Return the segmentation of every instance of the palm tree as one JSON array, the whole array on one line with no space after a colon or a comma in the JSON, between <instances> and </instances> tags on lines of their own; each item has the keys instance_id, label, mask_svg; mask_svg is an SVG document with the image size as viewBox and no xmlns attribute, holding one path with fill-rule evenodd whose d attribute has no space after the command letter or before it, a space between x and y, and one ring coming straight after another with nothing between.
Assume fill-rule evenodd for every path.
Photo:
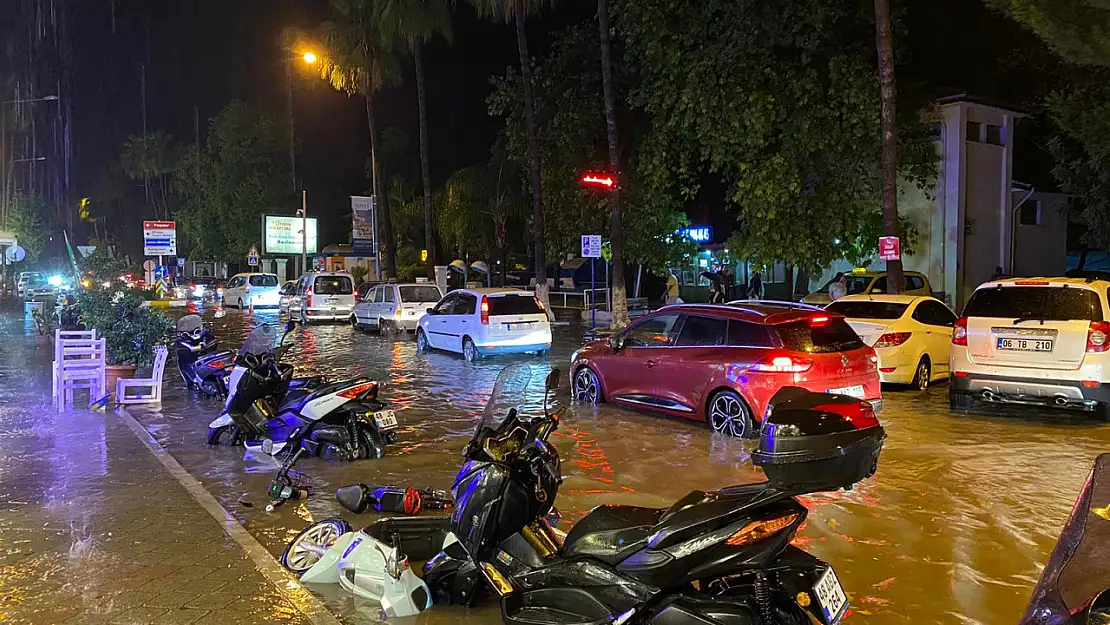
<instances>
[{"instance_id":1,"label":"palm tree","mask_svg":"<svg viewBox=\"0 0 1110 625\"><path fill-rule=\"evenodd\" d=\"M155 215L166 220L170 215L168 186L170 174L174 172L181 156L180 150L174 143L173 137L161 130L157 130L141 135L131 135L122 146L119 160L124 172L134 180L141 180L148 184L154 182L158 194L151 193L146 199L154 204ZM160 208L158 196L162 199Z\"/></svg>"},{"instance_id":2,"label":"palm tree","mask_svg":"<svg viewBox=\"0 0 1110 625\"><path fill-rule=\"evenodd\" d=\"M385 248L387 276L396 277L396 252L385 177L378 153L380 138L373 107L374 95L383 85L385 80L396 75L395 62L383 43L380 28L379 11L374 0L330 0L329 5L332 19L321 25L322 38L327 50L326 54L318 56L318 65L322 76L336 89L351 94L358 93L364 96L371 143L371 167L376 208L381 229L380 244Z\"/></svg>"},{"instance_id":3,"label":"palm tree","mask_svg":"<svg viewBox=\"0 0 1110 625\"><path fill-rule=\"evenodd\" d=\"M479 14L506 23L515 23L520 62L525 111L530 188L532 196L534 258L537 296L546 303L548 299L546 272L545 219L542 201L541 174L538 146L538 133L532 89L532 71L526 29L527 18L554 4L554 0L471 0Z\"/></svg>"},{"instance_id":4,"label":"palm tree","mask_svg":"<svg viewBox=\"0 0 1110 625\"><path fill-rule=\"evenodd\" d=\"M608 4L609 0L598 0L598 18L599 24L604 103L606 120L610 170L613 176L617 176L619 182L620 164L620 154L618 128L616 117L616 96L612 70L611 45ZM612 268L611 327L616 328L622 327L628 323L628 318L623 251L624 244L619 185L614 185L610 193L611 222L610 226L611 248L612 255L611 262Z\"/></svg>"},{"instance_id":5,"label":"palm tree","mask_svg":"<svg viewBox=\"0 0 1110 625\"><path fill-rule=\"evenodd\" d=\"M883 228L885 236L899 236L899 222L897 206L897 135L895 110L896 94L893 42L890 14L889 0L874 0L881 104L882 168L881 176L883 219ZM888 285L889 292L900 293L903 287L902 264L900 260L887 261Z\"/></svg>"},{"instance_id":6,"label":"palm tree","mask_svg":"<svg viewBox=\"0 0 1110 625\"><path fill-rule=\"evenodd\" d=\"M450 42L452 38L450 5L447 0L384 0L379 3L379 21L384 39L391 45L399 43L412 53L416 74L419 120L419 140L423 194L422 200L425 226L425 247L428 251L427 264L427 274L430 279L434 279L436 241L428 142L426 89L422 55L423 45L438 35Z\"/></svg>"}]
</instances>

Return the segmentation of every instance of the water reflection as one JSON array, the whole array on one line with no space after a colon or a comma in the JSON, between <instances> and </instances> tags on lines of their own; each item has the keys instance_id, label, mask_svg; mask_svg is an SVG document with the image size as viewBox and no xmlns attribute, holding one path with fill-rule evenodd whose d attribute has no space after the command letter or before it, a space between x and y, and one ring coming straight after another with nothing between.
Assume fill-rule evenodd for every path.
<instances>
[{"instance_id":1,"label":"water reflection","mask_svg":"<svg viewBox=\"0 0 1110 625\"><path fill-rule=\"evenodd\" d=\"M853 602L854 623L1016 623L1095 456L1108 448L1110 428L1041 417L949 414L944 386L926 392L889 392L883 420L889 435L877 475L850 492L815 494L804 499L811 512L798 543L834 565ZM380 460L338 465L308 459L299 468L319 481L319 489L304 505L263 512L264 492L271 473L243 458L243 450L203 446L207 424L220 410L219 402L186 395L180 380L168 372L163 409L137 415L186 468L196 475L275 555L309 520L341 515L359 526L375 517L355 518L339 508L331 494L338 485L354 482L448 488L461 460L460 454L502 366L522 361L533 367L527 410L539 410L542 380L553 365L565 368L571 352L579 346L582 329L559 327L550 357L518 356L468 363L455 354L419 354L410 336L377 336L336 324L300 328L287 361L296 365L298 375L365 376L381 381L381 396L400 406L401 440ZM564 458L565 481L557 504L571 522L602 502L665 507L694 489L711 489L763 479L749 461L749 444L715 435L701 424L634 413L605 406L570 406L553 441ZM229 312L221 317L204 310L225 347L238 346L256 322L279 322L274 311ZM496 607L468 612L435 608L421 622L498 622ZM336 594L333 603L351 622L374 621L374 611Z\"/></svg>"}]
</instances>

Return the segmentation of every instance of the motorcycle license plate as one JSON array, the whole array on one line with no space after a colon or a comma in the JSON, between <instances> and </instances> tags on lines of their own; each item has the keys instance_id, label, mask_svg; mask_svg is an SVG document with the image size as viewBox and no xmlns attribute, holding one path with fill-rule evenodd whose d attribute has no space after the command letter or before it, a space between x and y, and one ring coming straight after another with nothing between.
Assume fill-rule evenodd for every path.
<instances>
[{"instance_id":1,"label":"motorcycle license plate","mask_svg":"<svg viewBox=\"0 0 1110 625\"><path fill-rule=\"evenodd\" d=\"M843 616L848 606L848 599L831 565L812 588L825 617L825 621L830 625L836 625Z\"/></svg>"},{"instance_id":2,"label":"motorcycle license plate","mask_svg":"<svg viewBox=\"0 0 1110 625\"><path fill-rule=\"evenodd\" d=\"M848 387L828 389L827 393L832 394L847 395L859 399L865 399L865 391L863 385L856 385Z\"/></svg>"},{"instance_id":3,"label":"motorcycle license plate","mask_svg":"<svg viewBox=\"0 0 1110 625\"><path fill-rule=\"evenodd\" d=\"M373 413L374 421L378 429L382 430L387 429L392 429L398 427L398 422L393 410L386 410Z\"/></svg>"}]
</instances>

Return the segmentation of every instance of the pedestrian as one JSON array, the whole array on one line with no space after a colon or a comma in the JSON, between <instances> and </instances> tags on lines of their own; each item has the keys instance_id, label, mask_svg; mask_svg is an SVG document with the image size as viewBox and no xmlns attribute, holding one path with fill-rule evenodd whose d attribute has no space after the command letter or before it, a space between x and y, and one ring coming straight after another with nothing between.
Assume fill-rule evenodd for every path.
<instances>
[{"instance_id":1,"label":"pedestrian","mask_svg":"<svg viewBox=\"0 0 1110 625\"><path fill-rule=\"evenodd\" d=\"M989 281L996 281L1001 279L1005 276L1003 270L1001 266L996 266L994 273L990 277Z\"/></svg>"},{"instance_id":2,"label":"pedestrian","mask_svg":"<svg viewBox=\"0 0 1110 625\"><path fill-rule=\"evenodd\" d=\"M846 276L843 272L838 272L829 287L829 296L831 301L836 301L846 296L847 295Z\"/></svg>"},{"instance_id":3,"label":"pedestrian","mask_svg":"<svg viewBox=\"0 0 1110 625\"><path fill-rule=\"evenodd\" d=\"M722 273L725 291L725 297L727 301L732 301L735 297L735 278L732 269L729 265L725 265Z\"/></svg>"},{"instance_id":4,"label":"pedestrian","mask_svg":"<svg viewBox=\"0 0 1110 625\"><path fill-rule=\"evenodd\" d=\"M709 303L714 304L724 303L724 296L722 290L722 283L717 280L710 279L708 288L709 292Z\"/></svg>"},{"instance_id":5,"label":"pedestrian","mask_svg":"<svg viewBox=\"0 0 1110 625\"><path fill-rule=\"evenodd\" d=\"M664 298L665 305L672 305L682 303L682 301L679 295L679 282L673 270L668 271L667 282Z\"/></svg>"},{"instance_id":6,"label":"pedestrian","mask_svg":"<svg viewBox=\"0 0 1110 625\"><path fill-rule=\"evenodd\" d=\"M747 295L748 299L763 299L764 295L764 289L761 272L757 270L752 275L747 288Z\"/></svg>"}]
</instances>

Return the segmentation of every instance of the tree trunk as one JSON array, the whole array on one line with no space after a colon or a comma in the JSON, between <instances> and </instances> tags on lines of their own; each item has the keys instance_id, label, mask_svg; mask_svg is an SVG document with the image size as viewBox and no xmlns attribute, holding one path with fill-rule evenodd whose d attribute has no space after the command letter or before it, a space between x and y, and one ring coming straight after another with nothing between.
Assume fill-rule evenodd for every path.
<instances>
[{"instance_id":1,"label":"tree trunk","mask_svg":"<svg viewBox=\"0 0 1110 625\"><path fill-rule=\"evenodd\" d=\"M884 235L889 236L899 236L897 202L897 161L896 94L892 33L889 4L889 0L875 0L876 40L877 44L880 85L882 149L882 166L881 177ZM887 261L888 293L902 293L904 285L901 260Z\"/></svg>"},{"instance_id":2,"label":"tree trunk","mask_svg":"<svg viewBox=\"0 0 1110 625\"><path fill-rule=\"evenodd\" d=\"M422 182L423 186L423 206L425 226L425 248L427 252L427 277L434 282L434 268L436 261L435 238L435 226L432 201L432 186L430 172L430 160L428 144L427 111L425 80L422 59L422 45L416 44L413 50L416 76L419 118L419 140Z\"/></svg>"},{"instance_id":3,"label":"tree trunk","mask_svg":"<svg viewBox=\"0 0 1110 625\"><path fill-rule=\"evenodd\" d=\"M608 8L608 0L598 0L598 16L599 22L604 101L609 152L610 173L617 181L610 193L611 217L610 231L612 259L611 314L611 328L621 328L629 322L627 304L623 250L623 223L621 209L619 185L621 177L619 138L616 116L616 96L612 70L611 43Z\"/></svg>"},{"instance_id":4,"label":"tree trunk","mask_svg":"<svg viewBox=\"0 0 1110 625\"><path fill-rule=\"evenodd\" d=\"M1084 270L1085 266L1088 256L1090 250L1086 245L1081 249L1077 269L1078 270Z\"/></svg>"},{"instance_id":5,"label":"tree trunk","mask_svg":"<svg viewBox=\"0 0 1110 625\"><path fill-rule=\"evenodd\" d=\"M384 249L386 258L386 276L396 278L396 256L390 212L387 194L384 189L385 183L382 163L377 157L380 140L372 103L373 95L372 91L365 95L366 108L371 142L371 154L373 177L373 191L375 198L375 209L378 214L377 218L380 226L379 243Z\"/></svg>"},{"instance_id":6,"label":"tree trunk","mask_svg":"<svg viewBox=\"0 0 1110 625\"><path fill-rule=\"evenodd\" d=\"M533 222L534 256L533 263L536 279L536 294L546 305L549 301L547 285L545 219L542 201L541 173L538 149L538 131L536 122L531 81L532 74L528 50L524 11L516 12L516 30L520 60L525 107L525 114L530 180L533 208Z\"/></svg>"}]
</instances>

